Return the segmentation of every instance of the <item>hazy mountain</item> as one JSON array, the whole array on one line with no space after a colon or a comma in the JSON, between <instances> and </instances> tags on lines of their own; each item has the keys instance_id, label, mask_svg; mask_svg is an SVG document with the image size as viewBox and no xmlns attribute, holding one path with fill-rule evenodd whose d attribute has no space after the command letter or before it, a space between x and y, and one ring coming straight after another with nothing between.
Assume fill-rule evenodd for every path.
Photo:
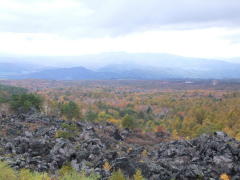
<instances>
[{"instance_id":1,"label":"hazy mountain","mask_svg":"<svg viewBox=\"0 0 240 180\"><path fill-rule=\"evenodd\" d=\"M123 64L129 66L135 65L136 66L140 66L147 67L145 66L154 67L172 67L172 66L176 67L185 68L185 69L194 67L197 68L202 68L203 65L205 69L205 64L212 60L212 65L220 62L219 60L215 60L198 58L185 57L167 54L151 53L133 53L115 52L113 53L105 53L88 55L76 56L54 56L49 57L45 56L29 57L28 56L24 57L0 57L0 63L4 62L5 63L12 63L23 64L21 63L28 64L33 64L42 66L46 67L61 67L61 68L82 66L87 68L96 70L109 65L114 64ZM220 61L223 63L225 61Z\"/></svg>"},{"instance_id":2,"label":"hazy mountain","mask_svg":"<svg viewBox=\"0 0 240 180\"><path fill-rule=\"evenodd\" d=\"M228 62L240 64L240 57L234 57L236 58L231 58L225 60Z\"/></svg>"},{"instance_id":3,"label":"hazy mountain","mask_svg":"<svg viewBox=\"0 0 240 180\"><path fill-rule=\"evenodd\" d=\"M129 63L117 60L118 64L111 64L98 69L99 71L104 72L109 72L122 73L134 71L136 72L138 70L139 73L144 72L155 79L163 77L170 78L201 78L205 79L210 78L220 78L218 79L227 78L240 78L240 71L239 73L240 64L217 60L212 60L196 58L190 58L178 56L163 54L133 54L128 57L128 59L132 59L131 62L133 63Z\"/></svg>"},{"instance_id":4,"label":"hazy mountain","mask_svg":"<svg viewBox=\"0 0 240 180\"><path fill-rule=\"evenodd\" d=\"M117 53L104 53L104 54L75 57L69 57L69 64L64 68L62 68L64 61L68 59L67 57L59 57L59 61L58 68L51 68L43 70L37 68L32 65L21 64L12 66L6 64L2 66L2 72L6 72L10 75L4 77L11 78L30 78L49 79L66 80L89 79L158 79L193 78L209 79L240 78L240 64L217 60L213 60L197 58L191 58L172 55L164 54L139 54ZM45 62L47 61L46 57L35 57L40 62ZM49 57L48 61L57 60L57 57Z\"/></svg>"},{"instance_id":5,"label":"hazy mountain","mask_svg":"<svg viewBox=\"0 0 240 180\"><path fill-rule=\"evenodd\" d=\"M42 70L44 69L44 67L37 65L30 64L18 63L0 63L0 78L8 78L10 76L15 75L19 75L26 74Z\"/></svg>"},{"instance_id":6,"label":"hazy mountain","mask_svg":"<svg viewBox=\"0 0 240 180\"><path fill-rule=\"evenodd\" d=\"M61 68L45 70L39 72L31 73L19 76L12 76L9 78L18 79L31 78L38 79L42 79L61 80L80 80L87 79L85 80L96 79L110 79L115 77L113 73L106 72L106 73L92 71L83 67L75 67L71 68Z\"/></svg>"}]
</instances>

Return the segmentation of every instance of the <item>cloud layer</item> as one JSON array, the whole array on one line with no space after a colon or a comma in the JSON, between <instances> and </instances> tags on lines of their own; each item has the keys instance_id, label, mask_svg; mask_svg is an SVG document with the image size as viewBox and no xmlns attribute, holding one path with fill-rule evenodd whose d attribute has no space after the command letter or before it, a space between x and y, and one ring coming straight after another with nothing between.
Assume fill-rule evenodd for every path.
<instances>
[{"instance_id":1,"label":"cloud layer","mask_svg":"<svg viewBox=\"0 0 240 180\"><path fill-rule=\"evenodd\" d=\"M92 54L96 53L121 51L133 53L169 53L186 56L203 57L224 57L224 58L240 56L240 0L0 0L0 53L5 54L28 55L77 56L83 54Z\"/></svg>"},{"instance_id":2,"label":"cloud layer","mask_svg":"<svg viewBox=\"0 0 240 180\"><path fill-rule=\"evenodd\" d=\"M65 0L5 0L0 0L0 32L7 32L34 33L55 33L63 35L86 36L92 37L99 36L117 36L139 31L143 31L157 29L185 29L209 27L240 27L240 0L150 0Z\"/></svg>"}]
</instances>

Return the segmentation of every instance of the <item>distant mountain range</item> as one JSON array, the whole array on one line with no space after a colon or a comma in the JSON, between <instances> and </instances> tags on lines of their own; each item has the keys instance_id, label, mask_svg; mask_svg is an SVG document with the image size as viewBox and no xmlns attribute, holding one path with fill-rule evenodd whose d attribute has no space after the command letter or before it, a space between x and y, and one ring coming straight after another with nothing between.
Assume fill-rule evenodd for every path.
<instances>
[{"instance_id":1,"label":"distant mountain range","mask_svg":"<svg viewBox=\"0 0 240 180\"><path fill-rule=\"evenodd\" d=\"M30 64L22 63L12 63L8 62L10 63L0 63L0 78L8 78L12 76L16 76L24 74L27 74L40 71L44 69L42 66Z\"/></svg>"},{"instance_id":2,"label":"distant mountain range","mask_svg":"<svg viewBox=\"0 0 240 180\"><path fill-rule=\"evenodd\" d=\"M105 54L74 57L69 57L69 63L67 67L62 67L67 63L68 57L59 57L59 61L61 65L57 66L56 63L54 68L51 66L47 66L47 62L53 60L57 62L57 57L38 57L35 58L40 62L46 62L42 65L38 65L30 64L26 62L22 63L18 62L19 63L0 63L0 77L8 79L21 79L30 78L43 79L66 80L111 79L180 79L187 78L210 79L240 79L240 64L218 60L203 59L197 58L191 58L165 54L138 54L116 53L103 53ZM0 61L5 59L0 57ZM35 60L32 56L30 60Z\"/></svg>"}]
</instances>

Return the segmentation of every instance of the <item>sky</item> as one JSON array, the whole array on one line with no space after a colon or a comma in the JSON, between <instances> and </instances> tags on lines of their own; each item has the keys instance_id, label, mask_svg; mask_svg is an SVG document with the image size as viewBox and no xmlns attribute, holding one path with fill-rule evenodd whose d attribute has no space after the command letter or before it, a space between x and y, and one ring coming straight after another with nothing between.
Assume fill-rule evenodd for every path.
<instances>
[{"instance_id":1,"label":"sky","mask_svg":"<svg viewBox=\"0 0 240 180\"><path fill-rule=\"evenodd\" d=\"M17 56L78 56L88 54L94 54L110 52L145 53L166 53L190 57L213 58L227 59L236 57L240 57L240 0L131 0L0 0L0 55Z\"/></svg>"}]
</instances>

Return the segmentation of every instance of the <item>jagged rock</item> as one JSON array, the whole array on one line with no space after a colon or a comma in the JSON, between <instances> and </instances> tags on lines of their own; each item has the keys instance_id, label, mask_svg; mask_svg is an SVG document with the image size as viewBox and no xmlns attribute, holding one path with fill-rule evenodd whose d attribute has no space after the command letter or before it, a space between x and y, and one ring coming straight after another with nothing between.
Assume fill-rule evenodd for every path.
<instances>
[{"instance_id":1,"label":"jagged rock","mask_svg":"<svg viewBox=\"0 0 240 180\"><path fill-rule=\"evenodd\" d=\"M56 143L50 152L50 154L54 156L55 155L60 155L68 160L73 156L75 156L76 152L73 145L72 145L70 141L69 141L61 138L56 140Z\"/></svg>"},{"instance_id":2,"label":"jagged rock","mask_svg":"<svg viewBox=\"0 0 240 180\"><path fill-rule=\"evenodd\" d=\"M78 151L76 154L76 159L80 162L83 160L87 160L90 155L90 152L86 151Z\"/></svg>"},{"instance_id":3,"label":"jagged rock","mask_svg":"<svg viewBox=\"0 0 240 180\"><path fill-rule=\"evenodd\" d=\"M123 138L120 134L118 129L116 129L113 134L114 139L122 141L123 139Z\"/></svg>"},{"instance_id":4,"label":"jagged rock","mask_svg":"<svg viewBox=\"0 0 240 180\"><path fill-rule=\"evenodd\" d=\"M125 174L132 176L135 172L136 170L133 163L128 159L130 158L124 157L120 157L122 158L118 158L113 161L112 168L116 170L120 169L124 171Z\"/></svg>"},{"instance_id":5,"label":"jagged rock","mask_svg":"<svg viewBox=\"0 0 240 180\"><path fill-rule=\"evenodd\" d=\"M80 164L77 163L77 160L72 160L71 163L71 167L77 171L81 170L80 169Z\"/></svg>"},{"instance_id":6,"label":"jagged rock","mask_svg":"<svg viewBox=\"0 0 240 180\"><path fill-rule=\"evenodd\" d=\"M24 131L26 132L24 133L26 137L30 138L33 137L32 133L28 131Z\"/></svg>"},{"instance_id":7,"label":"jagged rock","mask_svg":"<svg viewBox=\"0 0 240 180\"><path fill-rule=\"evenodd\" d=\"M102 176L102 179L107 179L111 172L120 168L127 176L131 176L135 173L136 169L141 169L142 173L146 179L153 180L166 180L177 179L181 180L196 179L218 179L222 173L226 173L236 180L240 178L240 142L228 136L222 132L216 132L211 135L204 134L199 137L191 140L166 141L153 145L143 145L133 141L126 141L131 137L137 137L134 131L126 129L118 129L109 123L103 124L96 124L80 122L68 122L52 117L44 116L34 112L30 113L6 116L0 120L0 126L6 135L0 138L0 159L5 161L15 168L27 168L38 171L49 171L53 173L64 165L71 165L75 170L84 171L89 174L94 171ZM153 138L157 138L157 142L168 136L163 134L155 134ZM103 166L106 161L111 165L111 171L105 170ZM74 128L76 132L72 132L72 129L62 128L63 123L64 124ZM56 133L60 131L64 133L62 138L57 138ZM142 134L140 138L146 138ZM78 134L75 136L70 136L73 134Z\"/></svg>"}]
</instances>

